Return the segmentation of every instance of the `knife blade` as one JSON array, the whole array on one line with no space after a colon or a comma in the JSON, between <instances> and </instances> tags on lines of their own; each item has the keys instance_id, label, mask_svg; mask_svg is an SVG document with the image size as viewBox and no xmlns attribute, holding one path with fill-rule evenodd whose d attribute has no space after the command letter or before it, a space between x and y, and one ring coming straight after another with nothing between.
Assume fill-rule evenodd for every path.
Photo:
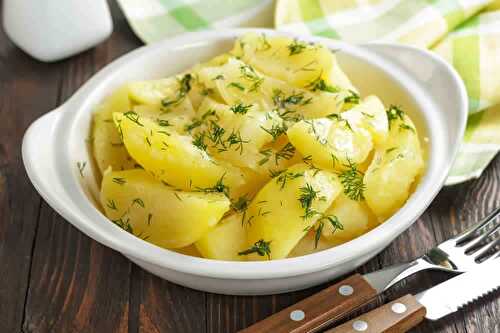
<instances>
[{"instance_id":1,"label":"knife blade","mask_svg":"<svg viewBox=\"0 0 500 333\"><path fill-rule=\"evenodd\" d=\"M346 333L367 332L371 333L390 332L405 332L414 327L424 319L437 320L456 311L460 308L492 292L500 287L500 259L495 259L488 263L483 263L475 269L457 276L414 296L409 294L373 310L332 329L325 331L325 333Z\"/></svg>"}]
</instances>

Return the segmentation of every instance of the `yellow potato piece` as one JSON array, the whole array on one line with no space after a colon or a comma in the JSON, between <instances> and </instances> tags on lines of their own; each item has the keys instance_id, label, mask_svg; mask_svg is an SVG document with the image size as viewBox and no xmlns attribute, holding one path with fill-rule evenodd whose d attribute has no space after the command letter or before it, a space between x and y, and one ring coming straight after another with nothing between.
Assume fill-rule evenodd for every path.
<instances>
[{"instance_id":1,"label":"yellow potato piece","mask_svg":"<svg viewBox=\"0 0 500 333\"><path fill-rule=\"evenodd\" d=\"M306 255L311 254L331 248L339 245L345 242L338 239L328 239L324 237L320 237L317 243L315 238L316 234L315 230L311 230L304 236L288 255L289 258L298 257Z\"/></svg>"},{"instance_id":2,"label":"yellow potato piece","mask_svg":"<svg viewBox=\"0 0 500 333\"><path fill-rule=\"evenodd\" d=\"M328 74L330 73L334 64L334 54L328 49L321 45L313 45L286 37L265 37L265 35L261 35L249 33L241 37L236 41L235 46L232 52L235 56L240 56L242 60L251 65L261 72L267 75L281 80L298 87L306 87L319 78L329 80Z\"/></svg>"},{"instance_id":3,"label":"yellow potato piece","mask_svg":"<svg viewBox=\"0 0 500 333\"><path fill-rule=\"evenodd\" d=\"M241 251L245 250L247 243L246 229L242 221L242 214L234 214L225 218L209 231L200 239L195 244L197 249L205 258L221 260L236 261L246 260L245 256L238 255Z\"/></svg>"},{"instance_id":4,"label":"yellow potato piece","mask_svg":"<svg viewBox=\"0 0 500 333\"><path fill-rule=\"evenodd\" d=\"M326 118L322 118L310 120L300 121L287 130L287 134L290 141L303 156L307 156L311 158L311 162L316 166L328 169L337 169L342 170L350 163L358 164L363 162L368 156L373 147L371 136L369 132L362 128L352 128L349 123L339 118L332 120Z\"/></svg>"},{"instance_id":5,"label":"yellow potato piece","mask_svg":"<svg viewBox=\"0 0 500 333\"><path fill-rule=\"evenodd\" d=\"M284 171L279 175L269 181L258 193L252 201L246 213L246 222L249 226L247 247L250 250L259 243L267 242L270 249L269 258L274 259L285 258L306 233L307 229L311 227L326 210L342 189L338 179L334 174L324 171L314 170L304 164L297 164ZM255 253L248 253L248 260L267 260L268 256Z\"/></svg>"},{"instance_id":6,"label":"yellow potato piece","mask_svg":"<svg viewBox=\"0 0 500 333\"><path fill-rule=\"evenodd\" d=\"M416 128L410 118L403 113L400 109L391 107L388 112L390 123L390 130L387 140L383 146L376 150L373 160L366 173L364 179L366 186L365 196L368 205L381 221L385 220L396 212L399 208L403 206L410 194L412 184L421 173L423 171L424 163Z\"/></svg>"},{"instance_id":7,"label":"yellow potato piece","mask_svg":"<svg viewBox=\"0 0 500 333\"><path fill-rule=\"evenodd\" d=\"M331 207L327 210L325 214L335 216L341 224L343 229L337 228L330 223L326 222L322 231L322 236L329 240L348 241L357 237L365 233L378 224L375 216L364 201L360 201L352 200L343 193L336 198Z\"/></svg>"},{"instance_id":8,"label":"yellow potato piece","mask_svg":"<svg viewBox=\"0 0 500 333\"><path fill-rule=\"evenodd\" d=\"M126 112L130 110L131 106L128 95L128 86L124 85L113 92L110 96L106 97L102 103L98 105L93 116L93 124L91 137L93 153L98 167L102 174L110 166L115 170L122 170L134 168L135 163L126 150L123 144L119 134L114 124L112 116L114 112Z\"/></svg>"},{"instance_id":9,"label":"yellow potato piece","mask_svg":"<svg viewBox=\"0 0 500 333\"><path fill-rule=\"evenodd\" d=\"M192 135L202 140L207 147L208 153L218 159L227 161L236 166L250 168L254 170L258 167L258 162L262 159L259 150L263 145L272 141L273 137L269 132L274 128L282 126L282 121L274 111L263 112L258 105L241 103L231 106L217 103L210 98L206 98L198 110L197 115L193 122L197 127L192 129Z\"/></svg>"},{"instance_id":10,"label":"yellow potato piece","mask_svg":"<svg viewBox=\"0 0 500 333\"><path fill-rule=\"evenodd\" d=\"M235 190L239 187L245 185L246 181L244 173L237 168L219 161L215 161L204 151L192 145L193 137L180 135L167 127L163 127L149 119L140 117L137 113L130 113L126 114L114 113L114 122L123 135L123 140L129 154L145 169L153 173L156 177L165 182L180 189L187 190L216 189L217 185L219 190Z\"/></svg>"},{"instance_id":11,"label":"yellow potato piece","mask_svg":"<svg viewBox=\"0 0 500 333\"><path fill-rule=\"evenodd\" d=\"M372 136L375 145L378 146L384 143L388 134L388 121L385 108L383 104L378 97L372 95L367 97L359 104L341 114L342 118L348 121L352 128L364 128L369 131Z\"/></svg>"},{"instance_id":12,"label":"yellow potato piece","mask_svg":"<svg viewBox=\"0 0 500 333\"><path fill-rule=\"evenodd\" d=\"M180 192L174 190L155 179L144 170L132 170L112 172L106 172L103 179L101 193L101 201L107 217L116 224L131 233L149 242L165 248L180 248L185 247L197 241L209 230L215 226L229 208L230 204L229 199L220 193Z\"/></svg>"}]
</instances>

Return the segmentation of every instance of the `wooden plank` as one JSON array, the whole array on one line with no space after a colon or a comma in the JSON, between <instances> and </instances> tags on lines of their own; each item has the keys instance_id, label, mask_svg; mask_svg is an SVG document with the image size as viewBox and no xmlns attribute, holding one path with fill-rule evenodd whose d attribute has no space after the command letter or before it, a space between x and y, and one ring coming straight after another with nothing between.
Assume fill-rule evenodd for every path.
<instances>
[{"instance_id":1,"label":"wooden plank","mask_svg":"<svg viewBox=\"0 0 500 333\"><path fill-rule=\"evenodd\" d=\"M29 290L27 296L23 326L24 331L49 332L127 332L131 320L128 313L132 311L132 317L137 317L137 309L129 309L130 279L132 265L126 258L88 238L55 213L47 204L43 202L39 219L39 226L36 238L30 276ZM110 40L94 49L90 50L68 60L53 65L63 72L60 82L60 92L58 98L58 104L62 103L95 72L116 57L130 49L135 48L138 44L137 40L124 38L118 35L130 36L130 32L122 28L115 32ZM113 8L114 15L118 14L116 4Z\"/></svg>"},{"instance_id":2,"label":"wooden plank","mask_svg":"<svg viewBox=\"0 0 500 333\"><path fill-rule=\"evenodd\" d=\"M32 246L35 235L41 200L26 176L21 158L21 141L24 132L34 118L55 107L60 73L57 67L46 64L36 63L11 43L6 37L3 31L0 31L0 116L0 184L0 272L1 279L0 288L0 332L16 332L21 329L21 325L32 252Z\"/></svg>"}]
</instances>

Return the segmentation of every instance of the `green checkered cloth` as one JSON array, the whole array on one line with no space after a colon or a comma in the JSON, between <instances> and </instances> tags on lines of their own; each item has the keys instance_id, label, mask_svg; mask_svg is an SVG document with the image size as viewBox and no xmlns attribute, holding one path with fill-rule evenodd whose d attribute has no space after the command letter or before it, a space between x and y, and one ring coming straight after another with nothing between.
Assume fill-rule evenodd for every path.
<instances>
[{"instance_id":1,"label":"green checkered cloth","mask_svg":"<svg viewBox=\"0 0 500 333\"><path fill-rule=\"evenodd\" d=\"M386 41L408 44L433 50L454 66L464 81L469 97L470 114L466 132L460 152L447 180L448 185L479 177L500 149L500 0L282 0L277 0L274 14L274 24L277 29L296 33L316 35L359 43L374 41ZM234 26L271 26L274 0L118 0L134 31L146 44L187 31Z\"/></svg>"}]
</instances>

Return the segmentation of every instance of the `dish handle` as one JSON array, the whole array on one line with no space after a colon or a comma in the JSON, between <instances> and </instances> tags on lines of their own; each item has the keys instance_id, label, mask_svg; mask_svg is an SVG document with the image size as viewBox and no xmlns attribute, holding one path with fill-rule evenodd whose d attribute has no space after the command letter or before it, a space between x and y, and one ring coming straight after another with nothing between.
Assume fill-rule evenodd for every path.
<instances>
[{"instance_id":1,"label":"dish handle","mask_svg":"<svg viewBox=\"0 0 500 333\"><path fill-rule=\"evenodd\" d=\"M36 189L49 204L53 207L59 206L62 200L65 204L70 204L56 175L56 169L54 163L56 159L56 147L57 147L55 131L59 120L63 114L62 105L44 115L31 124L25 133L22 142L22 158L28 177Z\"/></svg>"}]
</instances>

